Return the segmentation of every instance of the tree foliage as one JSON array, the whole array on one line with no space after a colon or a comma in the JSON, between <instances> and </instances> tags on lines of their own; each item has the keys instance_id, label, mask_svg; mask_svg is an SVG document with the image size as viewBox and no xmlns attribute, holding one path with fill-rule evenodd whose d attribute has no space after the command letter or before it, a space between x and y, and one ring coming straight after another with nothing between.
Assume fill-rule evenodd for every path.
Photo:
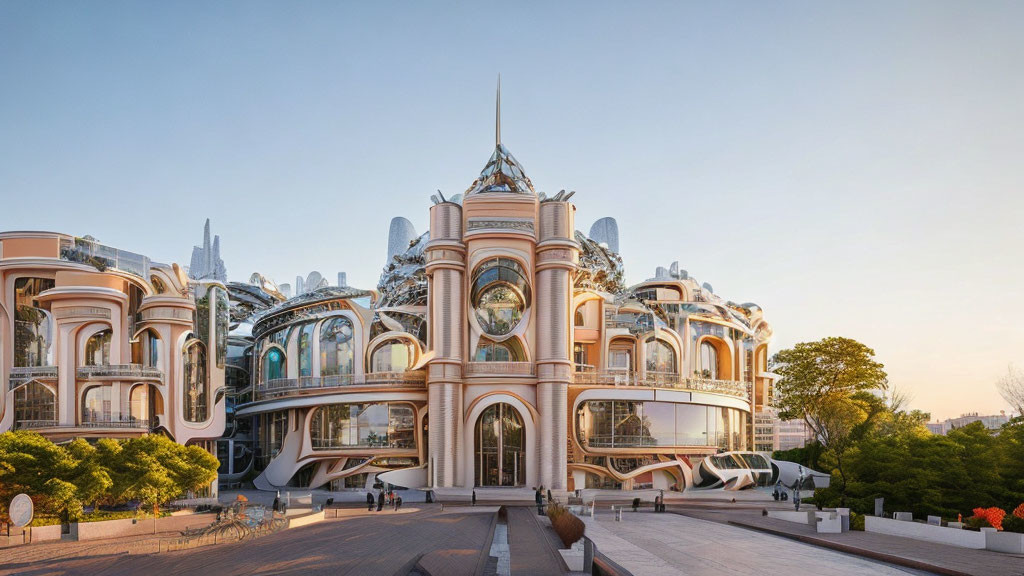
<instances>
[{"instance_id":1,"label":"tree foliage","mask_svg":"<svg viewBox=\"0 0 1024 576\"><path fill-rule=\"evenodd\" d=\"M829 337L815 342L799 343L792 348L780 351L773 358L773 371L781 376L776 385L778 414L782 420L801 419L805 421L819 442L825 446L844 441L854 428L870 416L873 406L865 393L884 391L888 386L883 364L873 361L874 351L855 340L838 337Z\"/></svg>"},{"instance_id":2,"label":"tree foliage","mask_svg":"<svg viewBox=\"0 0 1024 576\"><path fill-rule=\"evenodd\" d=\"M1024 416L1024 371L1010 365L1006 374L997 381L996 385L997 389L1006 402L1010 404L1019 415Z\"/></svg>"},{"instance_id":3,"label":"tree foliage","mask_svg":"<svg viewBox=\"0 0 1024 576\"><path fill-rule=\"evenodd\" d=\"M199 447L179 445L165 436L153 434L121 441L102 438L93 445L80 438L66 445L58 445L31 431L14 431L0 434L0 516L6 515L6 507L14 495L23 492L31 496L40 515L57 516L66 520L74 520L82 514L83 504L117 504L135 501L153 508L155 512L159 505L175 497L200 489L217 478L218 459Z\"/></svg>"}]
</instances>

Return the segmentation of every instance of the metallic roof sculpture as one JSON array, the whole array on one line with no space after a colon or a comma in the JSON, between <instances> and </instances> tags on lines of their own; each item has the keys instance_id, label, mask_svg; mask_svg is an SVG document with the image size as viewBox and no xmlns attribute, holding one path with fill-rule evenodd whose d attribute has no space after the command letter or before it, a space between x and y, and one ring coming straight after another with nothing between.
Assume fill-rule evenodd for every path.
<instances>
[{"instance_id":1,"label":"metallic roof sculpture","mask_svg":"<svg viewBox=\"0 0 1024 576\"><path fill-rule=\"evenodd\" d=\"M501 142L500 131L500 77L499 77L497 94L495 136L495 149L480 175L465 192L465 196L482 193L497 193L536 194L532 183L525 173L521 165Z\"/></svg>"},{"instance_id":2,"label":"metallic roof sculpture","mask_svg":"<svg viewBox=\"0 0 1024 576\"><path fill-rule=\"evenodd\" d=\"M417 234L413 225L409 220L403 217L393 217L390 223L387 252L387 261L390 262L395 256L403 253L408 249L411 242L417 238Z\"/></svg>"}]
</instances>

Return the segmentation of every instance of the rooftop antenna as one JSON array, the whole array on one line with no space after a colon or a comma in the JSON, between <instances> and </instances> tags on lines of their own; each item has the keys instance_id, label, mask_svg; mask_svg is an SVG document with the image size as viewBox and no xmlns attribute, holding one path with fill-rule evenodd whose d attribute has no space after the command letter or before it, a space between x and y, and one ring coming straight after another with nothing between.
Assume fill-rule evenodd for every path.
<instances>
[{"instance_id":1,"label":"rooftop antenna","mask_svg":"<svg viewBox=\"0 0 1024 576\"><path fill-rule=\"evenodd\" d=\"M501 143L501 128L500 124L501 118L501 110L500 106L501 102L500 89L501 87L500 76L499 72L497 86L496 109L496 125L495 129L496 147L500 147Z\"/></svg>"}]
</instances>

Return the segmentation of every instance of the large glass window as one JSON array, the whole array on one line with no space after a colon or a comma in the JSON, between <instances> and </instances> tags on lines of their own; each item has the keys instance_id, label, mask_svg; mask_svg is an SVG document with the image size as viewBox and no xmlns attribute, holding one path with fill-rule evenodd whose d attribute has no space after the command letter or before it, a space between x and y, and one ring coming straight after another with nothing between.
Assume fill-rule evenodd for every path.
<instances>
[{"instance_id":1,"label":"large glass window","mask_svg":"<svg viewBox=\"0 0 1024 576\"><path fill-rule=\"evenodd\" d=\"M53 361L50 357L50 346L52 339L53 322L49 312L39 307L38 296L41 292L53 288L55 284L53 279L33 278L17 278L15 282L15 323L14 346L14 367L28 367L52 365Z\"/></svg>"},{"instance_id":2,"label":"large glass window","mask_svg":"<svg viewBox=\"0 0 1024 576\"><path fill-rule=\"evenodd\" d=\"M583 402L577 410L576 419L576 436L584 446L594 448L640 447L651 446L718 446L724 449L741 449L745 446L743 425L745 414L736 409L693 404L679 404L667 402L643 401L598 400Z\"/></svg>"},{"instance_id":3,"label":"large glass window","mask_svg":"<svg viewBox=\"0 0 1024 576\"><path fill-rule=\"evenodd\" d=\"M347 375L354 373L354 352L353 329L351 321L344 317L335 317L327 320L322 324L320 339L320 351L321 355L320 368L322 376Z\"/></svg>"},{"instance_id":4,"label":"large glass window","mask_svg":"<svg viewBox=\"0 0 1024 576\"><path fill-rule=\"evenodd\" d=\"M15 428L29 428L52 425L56 424L55 399L54 393L44 385L35 381L31 381L17 388L14 393L15 404L14 408Z\"/></svg>"},{"instance_id":5,"label":"large glass window","mask_svg":"<svg viewBox=\"0 0 1024 576\"><path fill-rule=\"evenodd\" d=\"M107 385L101 386L94 386L87 389L83 396L82 405L81 421L84 423L95 423L110 422L112 417L111 410L111 386Z\"/></svg>"},{"instance_id":6,"label":"large glass window","mask_svg":"<svg viewBox=\"0 0 1024 576\"><path fill-rule=\"evenodd\" d=\"M84 365L89 366L104 366L110 364L110 352L112 340L112 330L107 329L96 333L89 338L85 347L85 354Z\"/></svg>"},{"instance_id":7,"label":"large glass window","mask_svg":"<svg viewBox=\"0 0 1024 576\"><path fill-rule=\"evenodd\" d=\"M651 372L673 374L677 372L676 363L676 354L672 347L662 340L652 338L647 340L645 349L646 357L646 371Z\"/></svg>"},{"instance_id":8,"label":"large glass window","mask_svg":"<svg viewBox=\"0 0 1024 576\"><path fill-rule=\"evenodd\" d=\"M495 258L480 264L474 274L470 297L477 320L484 332L492 336L500 336L508 334L518 325L526 308L529 304L530 292L526 276L521 267L516 261L506 258Z\"/></svg>"},{"instance_id":9,"label":"large glass window","mask_svg":"<svg viewBox=\"0 0 1024 576\"><path fill-rule=\"evenodd\" d=\"M701 376L705 378L718 379L719 373L718 366L718 352L715 346L707 341L703 341L700 347L700 365L702 369Z\"/></svg>"},{"instance_id":10,"label":"large glass window","mask_svg":"<svg viewBox=\"0 0 1024 576\"><path fill-rule=\"evenodd\" d=\"M228 336L230 328L230 305L228 296L226 291L216 286L213 290L215 294L216 311L215 312L215 333L216 355L216 364L219 369L225 366L228 344Z\"/></svg>"},{"instance_id":11,"label":"large glass window","mask_svg":"<svg viewBox=\"0 0 1024 576\"><path fill-rule=\"evenodd\" d=\"M261 414L258 421L259 431L259 441L257 464L260 470L265 469L269 463L280 451L287 431L288 415L287 411L276 411L274 412Z\"/></svg>"},{"instance_id":12,"label":"large glass window","mask_svg":"<svg viewBox=\"0 0 1024 576\"><path fill-rule=\"evenodd\" d=\"M412 405L405 403L376 403L372 404L333 404L317 408L311 420L310 430L313 449L330 449L358 447L405 448L415 448L415 414Z\"/></svg>"},{"instance_id":13,"label":"large glass window","mask_svg":"<svg viewBox=\"0 0 1024 576\"><path fill-rule=\"evenodd\" d=\"M479 344L474 357L474 361L479 362L515 362L522 361L522 356L518 342L514 339L499 343L493 342L482 338Z\"/></svg>"},{"instance_id":14,"label":"large glass window","mask_svg":"<svg viewBox=\"0 0 1024 576\"><path fill-rule=\"evenodd\" d=\"M414 350L411 343L402 339L389 339L378 345L374 350L371 356L371 372L402 372L411 367L414 356Z\"/></svg>"},{"instance_id":15,"label":"large glass window","mask_svg":"<svg viewBox=\"0 0 1024 576\"><path fill-rule=\"evenodd\" d=\"M271 348L264 354L262 362L262 381L265 383L274 380L285 378L285 356L281 349L275 346Z\"/></svg>"},{"instance_id":16,"label":"large glass window","mask_svg":"<svg viewBox=\"0 0 1024 576\"><path fill-rule=\"evenodd\" d=\"M313 323L309 323L302 326L299 336L298 346L299 364L299 376L312 376L312 351L314 331L315 327Z\"/></svg>"},{"instance_id":17,"label":"large glass window","mask_svg":"<svg viewBox=\"0 0 1024 576\"><path fill-rule=\"evenodd\" d=\"M511 405L500 403L486 408L477 421L474 432L475 444L475 477L477 486L520 486L525 484L525 463L524 459L525 431L521 416Z\"/></svg>"},{"instance_id":18,"label":"large glass window","mask_svg":"<svg viewBox=\"0 0 1024 576\"><path fill-rule=\"evenodd\" d=\"M204 422L208 416L209 386L207 375L206 350L201 342L194 342L185 349L185 366L184 379L185 383L184 398L184 412L186 420L192 422Z\"/></svg>"}]
</instances>

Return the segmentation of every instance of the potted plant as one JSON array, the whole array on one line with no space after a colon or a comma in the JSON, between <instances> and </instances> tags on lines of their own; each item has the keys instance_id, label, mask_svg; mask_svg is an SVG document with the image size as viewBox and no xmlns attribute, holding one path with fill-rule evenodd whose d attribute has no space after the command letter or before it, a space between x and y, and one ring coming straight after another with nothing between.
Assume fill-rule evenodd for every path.
<instances>
[{"instance_id":1,"label":"potted plant","mask_svg":"<svg viewBox=\"0 0 1024 576\"><path fill-rule=\"evenodd\" d=\"M570 571L579 572L584 570L585 564L585 552L583 544L583 538L585 530L585 523L563 506L557 503L550 503L547 509L547 514L556 533L567 548L558 550Z\"/></svg>"}]
</instances>

